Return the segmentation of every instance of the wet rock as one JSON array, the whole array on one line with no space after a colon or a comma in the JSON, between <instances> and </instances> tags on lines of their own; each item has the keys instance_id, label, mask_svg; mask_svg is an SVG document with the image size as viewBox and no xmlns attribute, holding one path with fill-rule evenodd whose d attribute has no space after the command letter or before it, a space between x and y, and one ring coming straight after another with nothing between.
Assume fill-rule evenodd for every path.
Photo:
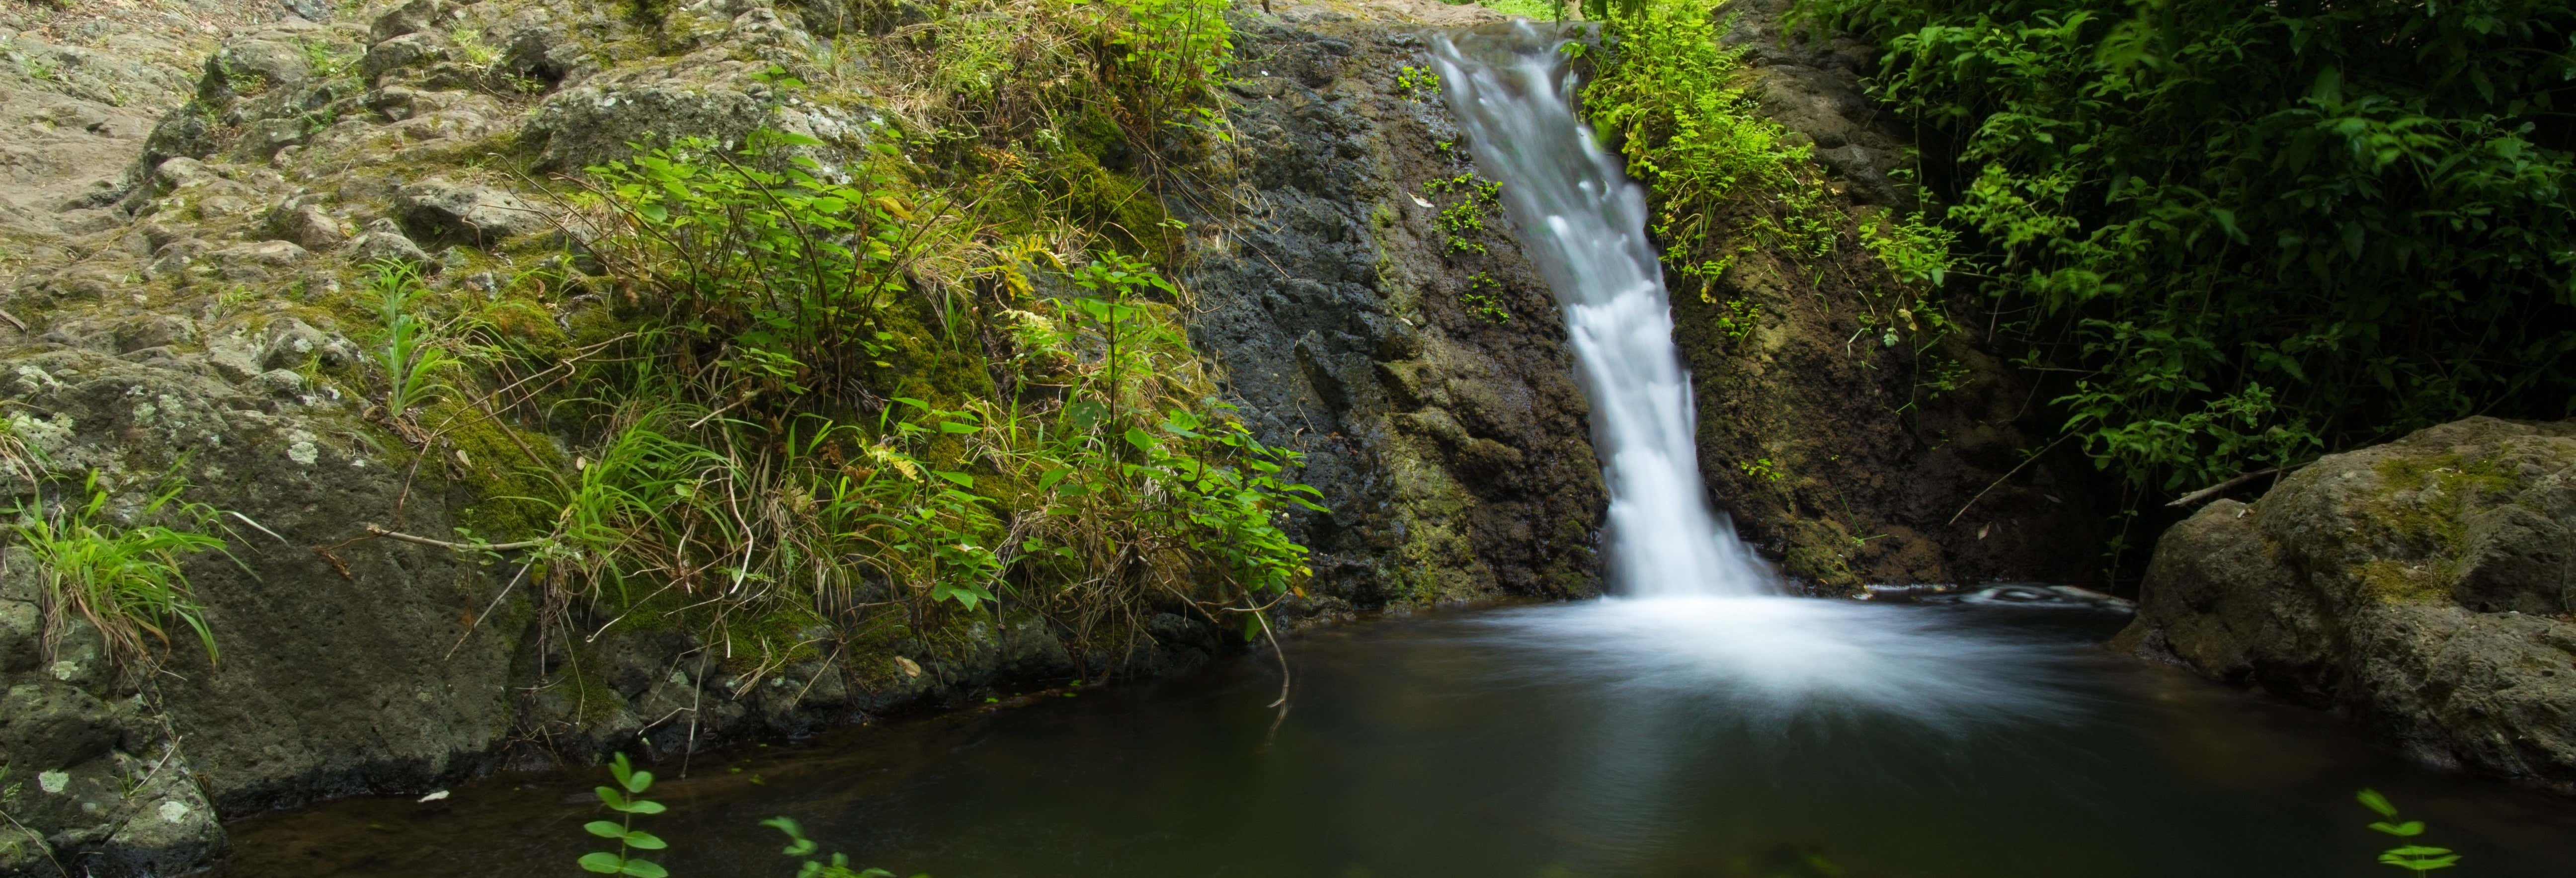
<instances>
[{"instance_id":1,"label":"wet rock","mask_svg":"<svg viewBox=\"0 0 2576 878\"><path fill-rule=\"evenodd\" d=\"M2576 526L2576 422L2532 424L2475 418L2422 430L2393 443L2325 457L2289 475L2252 505L2222 499L2162 536L2142 587L2139 618L2116 642L2124 648L2180 662L2208 676L2255 686L2309 703L2346 709L2422 761L2576 789L2576 625L2576 576L2571 576L2569 535Z\"/></svg>"},{"instance_id":2,"label":"wet rock","mask_svg":"<svg viewBox=\"0 0 2576 878\"><path fill-rule=\"evenodd\" d=\"M422 241L489 246L509 238L540 231L551 226L547 216L511 193L492 187L434 178L402 187L395 201L405 226Z\"/></svg>"},{"instance_id":3,"label":"wet rock","mask_svg":"<svg viewBox=\"0 0 2576 878\"><path fill-rule=\"evenodd\" d=\"M1334 512L1297 518L1293 531L1316 552L1313 612L1495 594L1582 595L1599 588L1590 538L1601 507L1601 489L1571 362L1550 295L1502 222L1492 222L1481 253L1451 252L1425 184L1475 170L1461 151L1436 148L1458 136L1438 101L1399 95L1393 83L1400 68L1424 64L1418 42L1375 25L1317 20L1301 26L1247 25L1236 36L1244 57L1263 59L1231 88L1247 98L1231 110L1244 149L1245 212L1225 217L1181 217L1221 229L1225 246L1202 253L1191 281L1203 307L1190 324L1192 340L1225 361L1232 395L1262 440L1306 453L1301 479L1325 491ZM1505 323L1478 316L1461 303L1477 277L1480 289L1516 316Z\"/></svg>"}]
</instances>

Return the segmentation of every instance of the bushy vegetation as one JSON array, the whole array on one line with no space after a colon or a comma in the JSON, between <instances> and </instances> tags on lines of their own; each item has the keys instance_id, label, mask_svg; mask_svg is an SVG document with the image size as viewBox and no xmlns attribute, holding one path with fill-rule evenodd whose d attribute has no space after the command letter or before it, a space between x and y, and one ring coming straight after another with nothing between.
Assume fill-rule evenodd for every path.
<instances>
[{"instance_id":1,"label":"bushy vegetation","mask_svg":"<svg viewBox=\"0 0 2576 878\"><path fill-rule=\"evenodd\" d=\"M1853 215L1833 199L1806 140L1763 115L1742 82L1744 47L1729 47L1718 39L1726 23L1702 4L1668 0L1637 0L1585 7L1588 15L1603 20L1612 52L1582 96L1589 121L1625 159L1627 173L1650 191L1650 230L1664 247L1663 262L1676 276L1675 289L1714 307L1717 334L1742 341L1758 326L1760 303L1721 296L1718 281L1747 256L1766 252L1835 276L1861 293L1861 332L1889 349L1908 342L1920 365L1953 328L1937 290L1951 272L1950 233L1919 216Z\"/></svg>"},{"instance_id":2,"label":"bushy vegetation","mask_svg":"<svg viewBox=\"0 0 2576 878\"><path fill-rule=\"evenodd\" d=\"M2080 0L1805 0L1810 20L1860 31L1887 49L1874 91L1922 131L1922 179L1970 263L1951 275L1971 279L1997 316L1994 344L2019 348L2025 364L2073 378L2059 398L2067 434L2142 499L2280 467L2468 414L2566 417L2576 385L2576 196L2571 190L2576 8L2563 0L2484 0L2441 4Z\"/></svg>"},{"instance_id":3,"label":"bushy vegetation","mask_svg":"<svg viewBox=\"0 0 2576 878\"><path fill-rule=\"evenodd\" d=\"M1216 0L1126 0L1110 4L966 1L926 7L927 21L842 35L810 65L776 65L762 77L780 101L830 103L863 89L892 112L836 139L763 128L734 143L684 137L564 179L555 204L583 241L578 270L532 270L428 342L395 268L382 280L389 340L378 363L398 395L447 348L475 368L419 417L433 444L488 431L499 438L477 481L501 488L459 548L522 551L520 575L544 586L542 612L558 626L694 625L730 660L766 669L819 656L818 641L952 634L1006 606L1044 619L1078 645L1113 657L1140 645L1146 616L1178 609L1260 632L1268 605L1307 577L1306 550L1283 531L1284 514L1322 499L1292 478L1298 455L1261 444L1218 398L1214 379L1180 327L1188 295L1169 279L1179 226L1160 209L1161 167L1226 143L1214 96L1232 39ZM510 304L570 294L595 304L558 325ZM508 413L560 436L562 452L501 422Z\"/></svg>"}]
</instances>

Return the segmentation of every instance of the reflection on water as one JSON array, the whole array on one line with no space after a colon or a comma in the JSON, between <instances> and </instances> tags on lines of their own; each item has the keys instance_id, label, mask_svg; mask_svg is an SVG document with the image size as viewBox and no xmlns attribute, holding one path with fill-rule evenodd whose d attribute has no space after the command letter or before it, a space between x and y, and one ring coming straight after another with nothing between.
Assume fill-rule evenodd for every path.
<instances>
[{"instance_id":1,"label":"reflection on water","mask_svg":"<svg viewBox=\"0 0 2576 878\"><path fill-rule=\"evenodd\" d=\"M1298 681L1296 709L1272 732L1275 669L1249 658L1198 678L1049 696L1032 706L850 730L803 747L701 755L691 776L655 787L672 810L654 825L675 847L664 860L678 876L785 876L793 869L758 819L785 813L858 861L950 878L1022 876L1698 876L1835 874L1855 876L2368 876L2380 844L2350 793L2373 784L2432 826L2429 839L2467 852L2460 875L2561 876L2576 858L2576 802L2412 770L2357 741L2330 719L2105 655L2089 645L2119 623L2117 616L1990 605L1902 607L1748 598L1762 603L1611 601L1439 614L1322 632L1289 641ZM570 874L592 812L589 773L500 779L461 787L445 801L359 800L238 823L232 876Z\"/></svg>"}]
</instances>

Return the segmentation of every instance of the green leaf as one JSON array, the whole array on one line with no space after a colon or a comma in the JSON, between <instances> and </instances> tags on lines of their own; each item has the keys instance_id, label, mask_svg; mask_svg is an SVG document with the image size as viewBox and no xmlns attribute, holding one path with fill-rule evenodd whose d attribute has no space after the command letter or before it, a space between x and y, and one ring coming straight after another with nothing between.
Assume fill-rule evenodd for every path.
<instances>
[{"instance_id":1,"label":"green leaf","mask_svg":"<svg viewBox=\"0 0 2576 878\"><path fill-rule=\"evenodd\" d=\"M778 829L788 836L792 842L782 851L787 855L798 856L810 854L817 849L816 843L805 837L798 822L790 818L781 816L762 821L758 824Z\"/></svg>"},{"instance_id":2,"label":"green leaf","mask_svg":"<svg viewBox=\"0 0 2576 878\"><path fill-rule=\"evenodd\" d=\"M2369 828L2389 835L2401 837L2411 837L2421 834L2425 829L2425 824L2420 821L2407 821L2401 824L2392 824L2385 822L2375 822L2369 825Z\"/></svg>"},{"instance_id":3,"label":"green leaf","mask_svg":"<svg viewBox=\"0 0 2576 878\"><path fill-rule=\"evenodd\" d=\"M622 782L628 792L640 795L648 790L654 779L652 773L648 771L636 771Z\"/></svg>"},{"instance_id":4,"label":"green leaf","mask_svg":"<svg viewBox=\"0 0 2576 878\"><path fill-rule=\"evenodd\" d=\"M966 488L972 488L974 484L972 476L965 473L950 471L934 471L933 474L941 478Z\"/></svg>"},{"instance_id":5,"label":"green leaf","mask_svg":"<svg viewBox=\"0 0 2576 878\"><path fill-rule=\"evenodd\" d=\"M601 820L589 822L583 826L586 831L595 836L613 839L622 837L627 832L624 827L614 822Z\"/></svg>"},{"instance_id":6,"label":"green leaf","mask_svg":"<svg viewBox=\"0 0 2576 878\"><path fill-rule=\"evenodd\" d=\"M624 810L627 804L626 798L615 789L605 786L595 787L595 794L605 805L613 809Z\"/></svg>"},{"instance_id":7,"label":"green leaf","mask_svg":"<svg viewBox=\"0 0 2576 878\"><path fill-rule=\"evenodd\" d=\"M1043 472L1040 476L1037 488L1041 491L1048 490L1068 476L1073 471L1068 467L1057 467Z\"/></svg>"},{"instance_id":8,"label":"green leaf","mask_svg":"<svg viewBox=\"0 0 2576 878\"><path fill-rule=\"evenodd\" d=\"M610 806L615 810L626 813L649 815L663 813L667 809L660 803L652 801L638 799L627 803L622 806Z\"/></svg>"},{"instance_id":9,"label":"green leaf","mask_svg":"<svg viewBox=\"0 0 2576 878\"><path fill-rule=\"evenodd\" d=\"M1123 434L1123 438L1131 445L1142 451L1150 452L1156 447L1157 441L1149 434L1138 428L1131 427Z\"/></svg>"},{"instance_id":10,"label":"green leaf","mask_svg":"<svg viewBox=\"0 0 2576 878\"><path fill-rule=\"evenodd\" d=\"M2385 817L2393 819L2397 816L2397 810L2388 799L2374 789L2364 788L2358 792L2356 797L2360 804Z\"/></svg>"},{"instance_id":11,"label":"green leaf","mask_svg":"<svg viewBox=\"0 0 2576 878\"><path fill-rule=\"evenodd\" d=\"M582 856L578 861L578 865L587 872L606 874L618 874L626 862L616 854L604 852L594 852Z\"/></svg>"},{"instance_id":12,"label":"green leaf","mask_svg":"<svg viewBox=\"0 0 2576 878\"><path fill-rule=\"evenodd\" d=\"M631 765L624 753L620 752L615 754L609 767L612 776L621 787L628 784L632 775Z\"/></svg>"},{"instance_id":13,"label":"green leaf","mask_svg":"<svg viewBox=\"0 0 2576 878\"><path fill-rule=\"evenodd\" d=\"M668 871L659 865L649 861L637 859L627 859L623 865L621 874L638 878L668 878Z\"/></svg>"},{"instance_id":14,"label":"green leaf","mask_svg":"<svg viewBox=\"0 0 2576 878\"><path fill-rule=\"evenodd\" d=\"M2417 857L2442 855L2451 853L2450 849L2444 848L2415 845L2408 845L2388 850L2383 856L2394 856Z\"/></svg>"},{"instance_id":15,"label":"green leaf","mask_svg":"<svg viewBox=\"0 0 2576 878\"><path fill-rule=\"evenodd\" d=\"M622 839L626 845L633 848L647 850L659 850L667 847L667 843L657 836L642 830L635 830L625 834Z\"/></svg>"}]
</instances>

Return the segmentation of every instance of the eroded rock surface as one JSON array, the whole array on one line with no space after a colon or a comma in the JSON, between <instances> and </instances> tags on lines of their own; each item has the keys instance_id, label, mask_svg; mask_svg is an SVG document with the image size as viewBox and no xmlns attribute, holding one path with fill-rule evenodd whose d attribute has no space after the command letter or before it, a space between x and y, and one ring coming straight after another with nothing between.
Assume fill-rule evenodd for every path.
<instances>
[{"instance_id":1,"label":"eroded rock surface","mask_svg":"<svg viewBox=\"0 0 2576 878\"><path fill-rule=\"evenodd\" d=\"M1439 228L1440 214L1474 196L1455 182L1475 174L1436 86L1403 88L1405 68L1430 66L1419 34L1308 11L1241 30L1234 120L1242 143L1239 185L1223 195L1238 206L1192 279L1206 307L1193 324L1194 338L1228 365L1229 385L1271 440L1306 452L1305 479L1324 488L1334 512L1303 522L1323 592L1349 606L1453 600L1499 592L1564 597L1599 589L1593 542L1605 500L1562 325L1549 290L1520 252L1498 204L1482 209L1484 228L1458 237Z\"/></svg>"},{"instance_id":2,"label":"eroded rock surface","mask_svg":"<svg viewBox=\"0 0 2576 878\"><path fill-rule=\"evenodd\" d=\"M2161 537L2142 589L2138 618L2116 645L2183 664L2209 676L2350 712L2419 760L2576 790L2576 577L2576 422L2533 424L2474 418L2416 432L2396 442L2323 458L2287 476L2253 504L2216 501Z\"/></svg>"}]
</instances>

